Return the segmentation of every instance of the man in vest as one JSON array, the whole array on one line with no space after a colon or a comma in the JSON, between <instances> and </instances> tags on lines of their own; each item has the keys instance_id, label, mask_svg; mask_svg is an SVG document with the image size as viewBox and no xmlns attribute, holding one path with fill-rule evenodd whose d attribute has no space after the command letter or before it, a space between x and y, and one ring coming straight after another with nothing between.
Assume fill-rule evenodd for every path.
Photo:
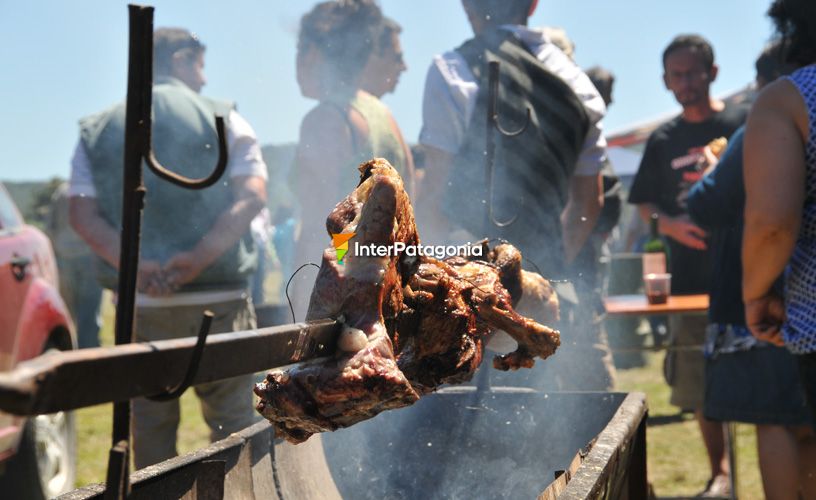
<instances>
[{"instance_id":1,"label":"man in vest","mask_svg":"<svg viewBox=\"0 0 816 500\"><path fill-rule=\"evenodd\" d=\"M195 35L181 28L157 29L154 36L153 148L159 161L174 172L193 178L206 176L216 165L218 150L213 115L226 116L229 162L222 181L204 190L187 190L170 184L144 169L146 191L136 306L135 341L149 341L196 335L206 309L215 313L211 334L255 328L255 314L247 294L247 278L255 268L256 254L249 231L250 222L266 204L266 170L254 131L229 103L209 99L198 94L206 82L203 73L205 48ZM121 104L80 120L80 137L72 161L70 215L72 225L97 255L97 275L105 287L115 289L119 262L125 107ZM178 401L156 402L141 398L133 400L134 462L139 469L175 456L179 411ZM195 386L213 442L250 425L255 420L252 404L252 375Z\"/></svg>"},{"instance_id":2,"label":"man in vest","mask_svg":"<svg viewBox=\"0 0 816 500\"><path fill-rule=\"evenodd\" d=\"M570 278L576 274L569 266L593 229L602 207L601 170L604 163L606 143L600 125L606 108L597 90L580 68L539 29L526 27L536 2L532 0L462 0L463 6L476 36L457 49L435 57L427 74L423 107L423 125L419 140L426 158L426 176L420 191L423 198L417 205L417 217L423 241L440 242L451 239L492 237L505 239L517 246L525 258L525 266L551 279ZM531 117L529 127L519 136L506 137L494 130L496 148L492 198L485 177L485 154L488 61L500 62L498 121L504 129L517 130L525 123L527 109ZM580 374L569 376L569 364L547 377L535 369L526 374L513 373L513 386L528 377L532 386L542 388L542 383L554 383L557 376L566 382L559 387L586 388ZM565 346L580 342L588 346L596 342L589 338L580 340L572 316L577 309L564 307L562 311L564 341L558 354L540 366L560 364L558 357L567 360ZM503 223L516 217L514 223L500 228L489 219L487 206L492 204L495 219ZM600 371L607 370L600 361L592 365Z\"/></svg>"}]
</instances>

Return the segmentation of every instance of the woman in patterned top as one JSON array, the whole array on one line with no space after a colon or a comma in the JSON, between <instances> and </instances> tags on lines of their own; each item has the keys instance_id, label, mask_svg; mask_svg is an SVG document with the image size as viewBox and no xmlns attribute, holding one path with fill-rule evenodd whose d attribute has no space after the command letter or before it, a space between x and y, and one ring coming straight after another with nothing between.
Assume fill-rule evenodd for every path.
<instances>
[{"instance_id":1,"label":"woman in patterned top","mask_svg":"<svg viewBox=\"0 0 816 500\"><path fill-rule=\"evenodd\" d=\"M750 114L746 130L744 155L746 195L745 228L742 253L744 266L743 289L747 325L757 338L788 347L796 356L807 398L812 410L816 401L816 127L810 124L816 122L816 3L809 0L775 0L768 12L788 46L788 60L803 67L791 75L767 86L759 96ZM773 283L784 271L784 291L773 290Z\"/></svg>"}]
</instances>

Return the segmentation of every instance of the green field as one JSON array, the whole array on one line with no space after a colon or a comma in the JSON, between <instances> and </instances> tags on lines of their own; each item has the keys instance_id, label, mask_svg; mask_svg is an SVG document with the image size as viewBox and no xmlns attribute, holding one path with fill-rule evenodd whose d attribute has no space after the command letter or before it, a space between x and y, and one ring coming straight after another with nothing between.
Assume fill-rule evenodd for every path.
<instances>
[{"instance_id":1,"label":"green field","mask_svg":"<svg viewBox=\"0 0 816 500\"><path fill-rule=\"evenodd\" d=\"M650 424L647 430L649 479L659 497L679 497L692 495L703 489L708 473L707 460L696 422L688 415L678 416L676 409L668 404L669 391L661 375L662 353L646 355L646 366L618 371L618 390L644 392L648 397ZM109 404L79 410L77 414L78 436L78 486L104 481L110 438L112 411ZM737 435L738 476L740 500L763 499L758 470L754 429L748 425L739 425ZM197 400L192 391L188 391L181 399L182 411L182 423L179 433L179 453L185 453L206 445L208 441L208 430L202 419ZM104 345L112 345L112 309L107 297L102 336Z\"/></svg>"}]
</instances>

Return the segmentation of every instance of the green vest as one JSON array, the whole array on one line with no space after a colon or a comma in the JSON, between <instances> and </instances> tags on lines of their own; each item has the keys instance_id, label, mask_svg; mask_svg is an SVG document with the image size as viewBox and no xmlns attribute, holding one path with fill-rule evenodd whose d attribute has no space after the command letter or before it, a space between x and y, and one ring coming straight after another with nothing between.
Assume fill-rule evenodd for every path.
<instances>
[{"instance_id":1,"label":"green vest","mask_svg":"<svg viewBox=\"0 0 816 500\"><path fill-rule=\"evenodd\" d=\"M564 259L560 215L566 205L570 180L589 128L589 119L583 104L568 85L545 68L512 33L505 30L492 30L467 42L457 49L467 62L479 85L476 105L463 143L455 158L450 186L445 196L444 211L454 224L463 227L478 237L502 238L517 246L525 257L535 263L549 279L563 276ZM494 187L493 204L495 218L502 222L518 216L514 224L500 228L489 222L487 207L488 192L485 171L485 125L488 93L489 61L500 61L500 74L497 107L499 122L505 130L517 130L524 124L527 108L531 110L530 126L517 137L505 137L496 130L493 135L495 142Z\"/></svg>"},{"instance_id":2,"label":"green vest","mask_svg":"<svg viewBox=\"0 0 816 500\"><path fill-rule=\"evenodd\" d=\"M386 106L377 98L361 91L352 100L348 102L347 106L357 111L363 118L368 126L368 137L366 141L354 141L363 143L362 148L355 151L354 158L347 168L348 172L341 176L338 201L344 198L358 185L359 177L358 166L374 158L385 158L397 171L403 178L407 187L409 181L406 177L408 165L406 156L398 137L394 133L391 126L390 115ZM349 123L350 130L354 133L354 127ZM344 117L347 117L347 113L342 111Z\"/></svg>"},{"instance_id":3,"label":"green vest","mask_svg":"<svg viewBox=\"0 0 816 500\"><path fill-rule=\"evenodd\" d=\"M214 119L215 113L227 118L233 104L208 99L198 95L177 79L164 79L153 86L153 120L152 139L155 156L164 167L187 177L198 178L209 175L217 163L218 145ZM179 187L159 178L143 165L143 174L146 193L142 223L141 260L156 260L163 263L178 252L191 250L211 228L217 219L233 202L228 172L217 184L203 190L190 190ZM121 229L125 119L125 105L120 104L100 113L84 118L80 122L81 139L89 157L100 214L113 228ZM180 291L216 290L245 287L249 276L256 266L257 254L248 230L244 237ZM100 283L107 288L116 289L117 272L101 259L97 259L97 272Z\"/></svg>"}]
</instances>

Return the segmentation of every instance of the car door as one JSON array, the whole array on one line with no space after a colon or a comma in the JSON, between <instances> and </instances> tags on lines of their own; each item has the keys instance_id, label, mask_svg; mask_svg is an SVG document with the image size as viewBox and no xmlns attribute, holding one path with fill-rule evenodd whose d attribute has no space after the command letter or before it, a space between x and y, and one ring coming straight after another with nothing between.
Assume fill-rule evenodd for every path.
<instances>
[{"instance_id":1,"label":"car door","mask_svg":"<svg viewBox=\"0 0 816 500\"><path fill-rule=\"evenodd\" d=\"M31 282L26 275L27 267L34 258L34 249L24 228L22 218L4 188L0 184L0 372L12 368L17 331L24 300Z\"/></svg>"}]
</instances>

